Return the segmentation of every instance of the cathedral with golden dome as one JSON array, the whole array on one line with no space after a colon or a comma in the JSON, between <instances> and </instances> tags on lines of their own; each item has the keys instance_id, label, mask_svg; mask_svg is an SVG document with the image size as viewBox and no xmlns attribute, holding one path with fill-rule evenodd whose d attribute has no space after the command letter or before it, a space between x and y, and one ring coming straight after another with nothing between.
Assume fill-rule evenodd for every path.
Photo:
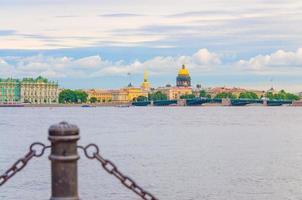
<instances>
[{"instance_id":1,"label":"cathedral with golden dome","mask_svg":"<svg viewBox=\"0 0 302 200\"><path fill-rule=\"evenodd\" d=\"M178 72L178 76L176 78L176 86L179 87L190 87L191 85L191 79L188 69L186 69L185 65L182 65L182 67Z\"/></svg>"}]
</instances>

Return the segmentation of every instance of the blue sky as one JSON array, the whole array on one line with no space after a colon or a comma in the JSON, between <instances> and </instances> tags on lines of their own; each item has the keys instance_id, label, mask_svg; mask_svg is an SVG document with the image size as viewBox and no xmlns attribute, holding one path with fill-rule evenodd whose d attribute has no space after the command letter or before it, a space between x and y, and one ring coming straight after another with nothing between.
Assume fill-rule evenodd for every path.
<instances>
[{"instance_id":1,"label":"blue sky","mask_svg":"<svg viewBox=\"0 0 302 200\"><path fill-rule=\"evenodd\" d=\"M72 0L0 0L0 77L14 77L35 76L42 75L54 80L59 80L61 87L82 88L117 88L125 86L131 80L135 86L141 82L144 70L148 70L151 83L155 87L169 83L174 84L177 71L182 64L186 64L191 73L194 84L200 83L205 86L234 86L261 89L267 89L272 85L279 89L283 88L293 91L302 91L302 2L298 0L230 0L226 1L218 0L205 1L201 0L188 0L181 2L173 0L147 0L143 1L133 0L117 0L113 1L99 0L88 0L84 1ZM131 78L127 77L127 72L131 72Z\"/></svg>"}]
</instances>

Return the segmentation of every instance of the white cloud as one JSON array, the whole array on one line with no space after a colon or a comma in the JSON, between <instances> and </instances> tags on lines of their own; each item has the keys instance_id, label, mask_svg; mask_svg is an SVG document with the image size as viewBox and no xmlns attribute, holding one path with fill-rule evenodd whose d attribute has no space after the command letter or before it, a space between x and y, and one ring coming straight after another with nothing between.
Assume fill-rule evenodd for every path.
<instances>
[{"instance_id":1,"label":"white cloud","mask_svg":"<svg viewBox=\"0 0 302 200\"><path fill-rule=\"evenodd\" d=\"M166 75L175 74L182 64L185 64L191 73L197 76L201 74L221 74L226 75L230 74L234 75L237 74L251 75L255 74L278 75L293 75L302 74L302 47L295 52L280 50L268 55L259 55L247 60L240 60L233 63L227 63L217 54L206 49L201 49L191 55L171 56L157 56L144 61L138 60L128 63L122 60L116 61L108 60L103 58L99 55L91 56L81 58L65 57L67 56L57 57L40 55L25 57L8 57L0 58L0 71L1 77L34 77L40 75L50 78L62 78L66 77L73 78L89 78L107 76L124 76L128 73L135 74L142 74L146 69L152 76L161 75Z\"/></svg>"},{"instance_id":2,"label":"white cloud","mask_svg":"<svg viewBox=\"0 0 302 200\"><path fill-rule=\"evenodd\" d=\"M0 66L4 66L8 64L7 63L4 59L0 58Z\"/></svg>"},{"instance_id":3,"label":"white cloud","mask_svg":"<svg viewBox=\"0 0 302 200\"><path fill-rule=\"evenodd\" d=\"M54 70L48 69L47 70L40 73L41 76L49 78L63 78L67 77L65 75Z\"/></svg>"},{"instance_id":4,"label":"white cloud","mask_svg":"<svg viewBox=\"0 0 302 200\"><path fill-rule=\"evenodd\" d=\"M11 77L12 77L12 76L15 72L14 67L8 64L4 59L0 57L0 72L1 76L0 78Z\"/></svg>"},{"instance_id":5,"label":"white cloud","mask_svg":"<svg viewBox=\"0 0 302 200\"><path fill-rule=\"evenodd\" d=\"M62 56L64 57L56 57L40 55L27 57L6 57L7 61L3 59L0 60L0 65L2 69L6 68L14 69L14 76L35 76L42 75L48 77L96 77L110 75L125 75L129 72L135 74L141 73L147 69L152 74L162 74L175 73L179 68L183 64L187 65L188 69L197 72L201 72L214 70L216 65L220 63L220 60L217 54L209 52L207 49L202 49L190 56L183 56L173 57L169 56L165 57L159 56L144 61L136 60L130 63L126 63L122 60L116 61L105 60L100 55L84 57L77 59L70 57Z\"/></svg>"},{"instance_id":6,"label":"white cloud","mask_svg":"<svg viewBox=\"0 0 302 200\"><path fill-rule=\"evenodd\" d=\"M126 74L127 72L136 73L140 73L147 69L151 74L163 74L174 73L179 69L181 65L185 64L189 70L193 70L196 72L202 72L214 70L217 65L221 63L219 56L217 54L209 52L207 49L201 49L191 56L182 56L174 57L168 56L166 57L158 56L143 62L138 61L138 60L128 65L120 64L106 67L97 72L96 74Z\"/></svg>"},{"instance_id":7,"label":"white cloud","mask_svg":"<svg viewBox=\"0 0 302 200\"><path fill-rule=\"evenodd\" d=\"M300 48L295 52L280 50L268 55L259 55L249 59L250 60L241 60L237 62L237 68L245 70L258 71L258 72L273 71L277 72L281 70L285 70L287 73L296 68L302 69L302 48Z\"/></svg>"},{"instance_id":8,"label":"white cloud","mask_svg":"<svg viewBox=\"0 0 302 200\"><path fill-rule=\"evenodd\" d=\"M193 55L193 58L195 62L202 65L215 64L219 64L221 63L220 59L218 55L214 53L210 53L207 49L200 49L198 52Z\"/></svg>"},{"instance_id":9,"label":"white cloud","mask_svg":"<svg viewBox=\"0 0 302 200\"><path fill-rule=\"evenodd\" d=\"M93 68L104 65L107 62L103 60L102 59L99 55L95 55L97 56L91 56L82 58L74 61L74 65L75 64L79 66L87 67L87 68L91 67Z\"/></svg>"}]
</instances>

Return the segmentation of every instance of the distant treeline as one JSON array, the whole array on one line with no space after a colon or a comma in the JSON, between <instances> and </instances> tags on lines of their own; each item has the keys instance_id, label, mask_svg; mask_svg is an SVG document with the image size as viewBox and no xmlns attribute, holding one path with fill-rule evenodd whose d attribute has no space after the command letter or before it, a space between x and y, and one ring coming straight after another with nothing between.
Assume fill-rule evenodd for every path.
<instances>
[{"instance_id":1,"label":"distant treeline","mask_svg":"<svg viewBox=\"0 0 302 200\"><path fill-rule=\"evenodd\" d=\"M215 96L215 98L220 98L239 99L260 99L264 97L269 99L270 100L299 100L300 98L299 96L291 93L286 92L283 90L282 90L277 93L268 92L266 93L262 96L258 96L256 93L249 91L244 92L240 93L238 97L235 95L231 93L225 92L220 93Z\"/></svg>"}]
</instances>

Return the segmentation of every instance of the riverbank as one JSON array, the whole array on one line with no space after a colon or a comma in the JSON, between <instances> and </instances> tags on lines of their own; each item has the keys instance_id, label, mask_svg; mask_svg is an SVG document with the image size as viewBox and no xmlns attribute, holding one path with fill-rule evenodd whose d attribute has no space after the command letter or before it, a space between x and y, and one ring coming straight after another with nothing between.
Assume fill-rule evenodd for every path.
<instances>
[{"instance_id":1,"label":"riverbank","mask_svg":"<svg viewBox=\"0 0 302 200\"><path fill-rule=\"evenodd\" d=\"M125 106L129 106L132 105L128 103L126 104L127 103L122 104L114 103L105 103L101 104L25 104L24 107L108 107Z\"/></svg>"},{"instance_id":2,"label":"riverbank","mask_svg":"<svg viewBox=\"0 0 302 200\"><path fill-rule=\"evenodd\" d=\"M111 103L113 102L107 103L83 104L0 104L0 107L120 107L141 106L151 106L160 107L165 106L172 107L170 106L176 107L174 106L181 107L186 106L193 107L191 106L198 107L210 107L231 106L253 106L257 107L262 106L302 106L302 101L294 101L290 103L283 103L272 101L268 104L269 103L248 103L239 101L239 103L233 102L233 104L230 100L226 101L223 99L222 103L214 102L193 104L188 105L184 102L176 102L178 103L173 102L170 104L160 104L160 102L155 105L150 103L142 105L135 102L136 103Z\"/></svg>"},{"instance_id":3,"label":"riverbank","mask_svg":"<svg viewBox=\"0 0 302 200\"><path fill-rule=\"evenodd\" d=\"M134 106L130 104L28 104L23 106L24 107L55 107L60 108L60 107L64 108L65 107L143 107L141 106ZM231 105L225 105L216 103L210 104L212 103L204 103L206 104L191 106L184 106L176 105L158 106L142 106L145 107L235 107ZM242 106L257 107L266 107L266 105L260 104L248 104ZM281 106L285 106L290 107L295 106L293 107L298 107L302 106L302 105L290 105L286 104L284 105L279 105Z\"/></svg>"}]
</instances>

